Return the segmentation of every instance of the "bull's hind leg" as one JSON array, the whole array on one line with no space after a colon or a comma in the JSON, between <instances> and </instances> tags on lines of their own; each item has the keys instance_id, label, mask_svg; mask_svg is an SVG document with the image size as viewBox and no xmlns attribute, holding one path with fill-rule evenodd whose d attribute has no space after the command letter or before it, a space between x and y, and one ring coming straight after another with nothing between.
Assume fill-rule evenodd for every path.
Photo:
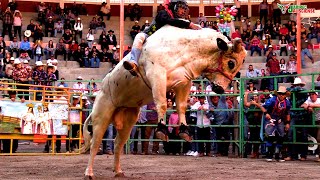
<instances>
[{"instance_id":1,"label":"bull's hind leg","mask_svg":"<svg viewBox=\"0 0 320 180\"><path fill-rule=\"evenodd\" d=\"M94 159L99 149L99 147L102 141L103 136L109 124L111 123L114 110L113 104L109 104L108 98L104 97L98 96L95 103L91 116L92 120L92 124L93 136L91 142L90 152L90 156L87 167L85 171L85 176L90 178L94 177L93 170Z\"/></svg>"},{"instance_id":2,"label":"bull's hind leg","mask_svg":"<svg viewBox=\"0 0 320 180\"><path fill-rule=\"evenodd\" d=\"M187 107L187 100L190 93L191 83L192 82L189 82L185 84L181 84L179 87L175 88L176 96L175 100L177 105L177 112L178 110L180 129L179 136L183 139L189 142L190 142L192 138L191 137L189 133L189 130L187 126L186 119L185 115Z\"/></svg>"},{"instance_id":3,"label":"bull's hind leg","mask_svg":"<svg viewBox=\"0 0 320 180\"><path fill-rule=\"evenodd\" d=\"M136 124L140 110L140 108L126 108L122 110L117 112L116 111L115 117L115 126L117 130L117 135L115 139L115 147L114 166L114 170L116 174L115 176L118 177L123 177L124 175L121 169L120 162L120 156L122 152L124 145L127 141L130 135L132 129L135 124ZM117 125L117 124L121 124L122 125Z\"/></svg>"},{"instance_id":4,"label":"bull's hind leg","mask_svg":"<svg viewBox=\"0 0 320 180\"><path fill-rule=\"evenodd\" d=\"M152 70L157 69L157 71L162 73L153 73L147 72L147 76L150 83L152 87L152 92L154 101L156 105L156 109L158 114L158 126L156 132L156 137L162 140L163 141L168 141L168 129L165 124L165 120L164 117L166 113L167 108L166 93L167 89L166 84L167 80L166 73L166 69L160 66L155 66L151 68Z\"/></svg>"}]
</instances>

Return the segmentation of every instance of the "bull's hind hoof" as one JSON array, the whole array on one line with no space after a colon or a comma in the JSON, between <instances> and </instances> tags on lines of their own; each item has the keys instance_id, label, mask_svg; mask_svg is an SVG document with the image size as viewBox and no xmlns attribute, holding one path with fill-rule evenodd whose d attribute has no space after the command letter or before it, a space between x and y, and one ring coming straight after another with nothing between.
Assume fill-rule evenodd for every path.
<instances>
[{"instance_id":1,"label":"bull's hind hoof","mask_svg":"<svg viewBox=\"0 0 320 180\"><path fill-rule=\"evenodd\" d=\"M128 61L124 61L123 64L124 68L129 71L132 76L137 76L138 75L137 72L137 65L133 63Z\"/></svg>"},{"instance_id":2,"label":"bull's hind hoof","mask_svg":"<svg viewBox=\"0 0 320 180\"><path fill-rule=\"evenodd\" d=\"M179 133L180 138L186 140L184 141L191 142L192 141L192 137L190 136L186 133Z\"/></svg>"},{"instance_id":3,"label":"bull's hind hoof","mask_svg":"<svg viewBox=\"0 0 320 180\"><path fill-rule=\"evenodd\" d=\"M169 140L168 136L166 134L161 131L156 131L156 136L157 138L162 140L163 141L168 142Z\"/></svg>"},{"instance_id":4,"label":"bull's hind hoof","mask_svg":"<svg viewBox=\"0 0 320 180\"><path fill-rule=\"evenodd\" d=\"M184 141L190 142L192 141L192 137L190 135L189 131L189 127L183 124L181 124L179 130L180 131L179 134L180 138L186 140Z\"/></svg>"},{"instance_id":5,"label":"bull's hind hoof","mask_svg":"<svg viewBox=\"0 0 320 180\"><path fill-rule=\"evenodd\" d=\"M125 177L124 173L122 172L118 173L116 173L115 178L121 178Z\"/></svg>"},{"instance_id":6,"label":"bull's hind hoof","mask_svg":"<svg viewBox=\"0 0 320 180\"><path fill-rule=\"evenodd\" d=\"M95 180L96 179L95 176L89 176L87 174L84 178L84 180Z\"/></svg>"}]
</instances>

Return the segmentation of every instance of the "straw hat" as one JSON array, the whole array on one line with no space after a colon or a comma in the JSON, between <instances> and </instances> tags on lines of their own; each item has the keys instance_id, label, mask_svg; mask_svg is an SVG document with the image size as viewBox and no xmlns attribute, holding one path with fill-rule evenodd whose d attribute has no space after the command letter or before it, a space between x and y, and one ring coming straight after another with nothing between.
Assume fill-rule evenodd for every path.
<instances>
[{"instance_id":1,"label":"straw hat","mask_svg":"<svg viewBox=\"0 0 320 180\"><path fill-rule=\"evenodd\" d=\"M16 58L12 57L11 56L10 61L14 61L15 59Z\"/></svg>"},{"instance_id":2,"label":"straw hat","mask_svg":"<svg viewBox=\"0 0 320 180\"><path fill-rule=\"evenodd\" d=\"M120 49L120 45L118 45L117 44L116 49Z\"/></svg>"},{"instance_id":3,"label":"straw hat","mask_svg":"<svg viewBox=\"0 0 320 180\"><path fill-rule=\"evenodd\" d=\"M288 89L284 86L279 86L278 91L276 91L275 89L274 94L277 95L280 93L285 93L285 94L288 98L291 94L291 92L287 90Z\"/></svg>"},{"instance_id":4,"label":"straw hat","mask_svg":"<svg viewBox=\"0 0 320 180\"><path fill-rule=\"evenodd\" d=\"M148 21L147 19L145 22L146 24L150 22Z\"/></svg>"},{"instance_id":5,"label":"straw hat","mask_svg":"<svg viewBox=\"0 0 320 180\"><path fill-rule=\"evenodd\" d=\"M21 64L21 62L18 58L14 60L14 65L19 64Z\"/></svg>"},{"instance_id":6,"label":"straw hat","mask_svg":"<svg viewBox=\"0 0 320 180\"><path fill-rule=\"evenodd\" d=\"M47 66L48 67L55 67L52 63L48 63Z\"/></svg>"},{"instance_id":7,"label":"straw hat","mask_svg":"<svg viewBox=\"0 0 320 180\"><path fill-rule=\"evenodd\" d=\"M30 62L28 60L24 60L23 63L26 64Z\"/></svg>"},{"instance_id":8,"label":"straw hat","mask_svg":"<svg viewBox=\"0 0 320 180\"><path fill-rule=\"evenodd\" d=\"M78 76L76 80L82 80L84 79L80 76Z\"/></svg>"},{"instance_id":9,"label":"straw hat","mask_svg":"<svg viewBox=\"0 0 320 180\"><path fill-rule=\"evenodd\" d=\"M301 85L303 86L307 83L302 82L301 78L298 78L298 77L294 79L294 83L291 84L294 85Z\"/></svg>"},{"instance_id":10,"label":"straw hat","mask_svg":"<svg viewBox=\"0 0 320 180\"><path fill-rule=\"evenodd\" d=\"M116 47L113 47L112 50L116 51Z\"/></svg>"},{"instance_id":11,"label":"straw hat","mask_svg":"<svg viewBox=\"0 0 320 180\"><path fill-rule=\"evenodd\" d=\"M38 61L34 64L36 64L36 66L43 66L45 65L41 62L43 61Z\"/></svg>"},{"instance_id":12,"label":"straw hat","mask_svg":"<svg viewBox=\"0 0 320 180\"><path fill-rule=\"evenodd\" d=\"M26 37L30 37L31 35L31 31L30 30L26 30L24 33L24 34Z\"/></svg>"}]
</instances>

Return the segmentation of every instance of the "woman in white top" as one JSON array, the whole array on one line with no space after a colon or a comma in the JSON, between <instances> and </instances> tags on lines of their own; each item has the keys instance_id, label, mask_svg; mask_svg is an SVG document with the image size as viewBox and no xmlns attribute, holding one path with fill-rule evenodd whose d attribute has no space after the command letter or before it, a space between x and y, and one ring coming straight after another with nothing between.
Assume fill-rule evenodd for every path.
<instances>
[{"instance_id":1,"label":"woman in white top","mask_svg":"<svg viewBox=\"0 0 320 180\"><path fill-rule=\"evenodd\" d=\"M280 75L286 75L287 74L287 70L286 63L285 59L282 58L280 61L279 65L280 67ZM286 78L284 77L280 78L280 84L282 82L286 82Z\"/></svg>"},{"instance_id":2,"label":"woman in white top","mask_svg":"<svg viewBox=\"0 0 320 180\"><path fill-rule=\"evenodd\" d=\"M282 56L282 52L285 52L286 55L284 56L288 56L288 53L287 48L288 42L285 37L286 36L281 36L281 40L279 41L280 51L280 56Z\"/></svg>"},{"instance_id":3,"label":"woman in white top","mask_svg":"<svg viewBox=\"0 0 320 180\"><path fill-rule=\"evenodd\" d=\"M92 44L94 40L94 34L93 36L92 31L90 28L86 36L86 38L88 45L90 49L92 48Z\"/></svg>"},{"instance_id":4,"label":"woman in white top","mask_svg":"<svg viewBox=\"0 0 320 180\"><path fill-rule=\"evenodd\" d=\"M22 15L20 11L16 11L14 14L14 19L13 23L14 29L14 36L18 36L16 35L19 34L19 38L21 42L21 35L22 19Z\"/></svg>"},{"instance_id":5,"label":"woman in white top","mask_svg":"<svg viewBox=\"0 0 320 180\"><path fill-rule=\"evenodd\" d=\"M80 34L79 35L80 39L82 39L82 35L83 25L80 18L78 18L76 23L74 25L74 30L76 35Z\"/></svg>"}]
</instances>

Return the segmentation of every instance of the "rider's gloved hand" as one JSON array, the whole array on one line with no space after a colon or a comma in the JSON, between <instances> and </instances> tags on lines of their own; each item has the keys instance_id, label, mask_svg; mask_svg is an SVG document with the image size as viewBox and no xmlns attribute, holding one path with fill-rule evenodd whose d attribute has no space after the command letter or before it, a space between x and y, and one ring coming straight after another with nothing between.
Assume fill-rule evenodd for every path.
<instances>
[{"instance_id":1,"label":"rider's gloved hand","mask_svg":"<svg viewBox=\"0 0 320 180\"><path fill-rule=\"evenodd\" d=\"M200 25L196 24L195 24L191 22L189 26L191 29L198 30L202 29L202 27Z\"/></svg>"}]
</instances>

